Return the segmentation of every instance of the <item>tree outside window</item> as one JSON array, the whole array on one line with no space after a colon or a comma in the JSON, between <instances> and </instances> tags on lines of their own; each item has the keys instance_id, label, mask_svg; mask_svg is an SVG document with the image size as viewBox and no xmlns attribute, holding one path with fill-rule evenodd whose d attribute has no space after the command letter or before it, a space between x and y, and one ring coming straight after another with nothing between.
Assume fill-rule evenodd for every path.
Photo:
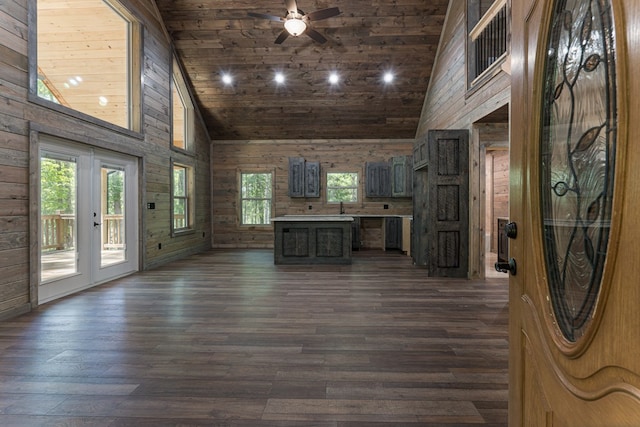
<instances>
[{"instance_id":1,"label":"tree outside window","mask_svg":"<svg viewBox=\"0 0 640 427\"><path fill-rule=\"evenodd\" d=\"M354 203L358 201L358 174L350 172L337 173L331 172L327 174L327 182L326 186L327 198L327 203L338 203L342 202L347 203Z\"/></svg>"},{"instance_id":2,"label":"tree outside window","mask_svg":"<svg viewBox=\"0 0 640 427\"><path fill-rule=\"evenodd\" d=\"M77 166L75 161L52 159L43 157L41 160L41 181L42 185L41 192L41 215L66 214L70 214L75 212L76 202L76 184Z\"/></svg>"},{"instance_id":3,"label":"tree outside window","mask_svg":"<svg viewBox=\"0 0 640 427\"><path fill-rule=\"evenodd\" d=\"M266 225L270 224L272 200L272 173L241 173L241 225Z\"/></svg>"}]
</instances>

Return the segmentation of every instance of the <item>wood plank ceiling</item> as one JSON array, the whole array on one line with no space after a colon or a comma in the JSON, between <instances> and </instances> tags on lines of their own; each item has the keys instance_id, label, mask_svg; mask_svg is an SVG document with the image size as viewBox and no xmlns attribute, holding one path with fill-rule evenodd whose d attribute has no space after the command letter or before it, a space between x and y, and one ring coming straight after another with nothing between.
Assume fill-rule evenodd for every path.
<instances>
[{"instance_id":1,"label":"wood plank ceiling","mask_svg":"<svg viewBox=\"0 0 640 427\"><path fill-rule=\"evenodd\" d=\"M383 139L414 138L416 132L449 0L298 0L297 7L306 13L337 6L341 15L313 22L312 26L329 40L323 45L306 36L290 37L281 44L273 44L283 28L283 23L249 17L248 11L285 17L286 9L283 0L254 1L242 0L157 0L158 9L172 38L212 138L222 140L321 139ZM340 74L340 83L331 86L327 79L332 70ZM392 84L383 84L382 77L387 70L396 74ZM286 75L286 83L277 86L273 74L279 71ZM229 87L222 82L222 73L230 73L235 80Z\"/></svg>"}]
</instances>

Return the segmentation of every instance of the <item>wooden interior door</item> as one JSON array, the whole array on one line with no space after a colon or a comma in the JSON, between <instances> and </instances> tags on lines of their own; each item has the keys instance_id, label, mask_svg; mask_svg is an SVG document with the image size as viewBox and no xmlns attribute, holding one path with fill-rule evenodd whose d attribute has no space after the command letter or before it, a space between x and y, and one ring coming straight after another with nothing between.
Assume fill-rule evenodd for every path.
<instances>
[{"instance_id":1,"label":"wooden interior door","mask_svg":"<svg viewBox=\"0 0 640 427\"><path fill-rule=\"evenodd\" d=\"M640 230L637 219L640 208L640 125L640 79L632 78L640 67L640 53L637 42L640 2L596 0L524 0L512 2L512 99L510 220L517 224L517 235L510 243L510 255L517 263L517 270L510 277L510 381L509 426L639 426L640 420Z\"/></svg>"},{"instance_id":2,"label":"wooden interior door","mask_svg":"<svg viewBox=\"0 0 640 427\"><path fill-rule=\"evenodd\" d=\"M469 255L469 132L465 130L430 130L428 134L428 151L429 160L427 184L428 188L428 212L426 225L428 246L427 265L429 277L468 277Z\"/></svg>"}]
</instances>

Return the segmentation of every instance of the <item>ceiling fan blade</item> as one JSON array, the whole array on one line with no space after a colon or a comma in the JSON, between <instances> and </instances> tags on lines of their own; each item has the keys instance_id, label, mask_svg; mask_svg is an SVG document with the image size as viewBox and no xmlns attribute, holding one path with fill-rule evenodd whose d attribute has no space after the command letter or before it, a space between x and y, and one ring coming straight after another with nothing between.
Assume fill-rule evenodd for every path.
<instances>
[{"instance_id":1,"label":"ceiling fan blade","mask_svg":"<svg viewBox=\"0 0 640 427\"><path fill-rule=\"evenodd\" d=\"M310 27L307 27L306 31L304 33L317 42L321 43L322 44L326 42L327 40L324 36L317 31Z\"/></svg>"},{"instance_id":2,"label":"ceiling fan blade","mask_svg":"<svg viewBox=\"0 0 640 427\"><path fill-rule=\"evenodd\" d=\"M298 11L298 9L297 4L295 0L285 0L285 4L288 12L291 13L297 13Z\"/></svg>"},{"instance_id":3,"label":"ceiling fan blade","mask_svg":"<svg viewBox=\"0 0 640 427\"><path fill-rule=\"evenodd\" d=\"M325 19L335 16L339 15L341 13L338 7L328 8L319 10L309 13L305 15L309 20L314 21Z\"/></svg>"},{"instance_id":4,"label":"ceiling fan blade","mask_svg":"<svg viewBox=\"0 0 640 427\"><path fill-rule=\"evenodd\" d=\"M248 15L252 17L257 18L265 19L279 22L283 22L284 18L272 15L264 14L260 13L248 12Z\"/></svg>"},{"instance_id":5,"label":"ceiling fan blade","mask_svg":"<svg viewBox=\"0 0 640 427\"><path fill-rule=\"evenodd\" d=\"M289 34L287 30L283 30L278 36L274 42L276 44L280 44L286 40L288 38Z\"/></svg>"}]
</instances>

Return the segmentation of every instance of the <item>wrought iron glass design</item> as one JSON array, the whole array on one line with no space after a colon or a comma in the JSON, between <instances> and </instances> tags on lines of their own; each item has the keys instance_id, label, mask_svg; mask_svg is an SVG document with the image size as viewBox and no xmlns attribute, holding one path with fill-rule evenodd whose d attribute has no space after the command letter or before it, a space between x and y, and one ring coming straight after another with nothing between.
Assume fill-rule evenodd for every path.
<instances>
[{"instance_id":1,"label":"wrought iron glass design","mask_svg":"<svg viewBox=\"0 0 640 427\"><path fill-rule=\"evenodd\" d=\"M606 0L558 0L554 6L545 73L541 146L541 203L544 226L544 246L550 297L558 326L567 340L574 343L584 334L593 316L600 292L604 263L608 246L614 176L617 118L614 32L610 2Z\"/></svg>"}]
</instances>

